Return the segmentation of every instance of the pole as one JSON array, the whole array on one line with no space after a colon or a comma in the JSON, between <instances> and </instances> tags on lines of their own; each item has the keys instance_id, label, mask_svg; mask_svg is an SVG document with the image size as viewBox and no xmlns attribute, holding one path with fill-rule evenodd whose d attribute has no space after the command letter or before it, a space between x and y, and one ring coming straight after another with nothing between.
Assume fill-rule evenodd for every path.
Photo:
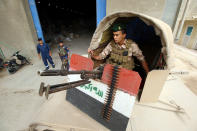
<instances>
[{"instance_id":1,"label":"pole","mask_svg":"<svg viewBox=\"0 0 197 131\"><path fill-rule=\"evenodd\" d=\"M96 4L97 16L97 26L98 26L100 22L106 15L106 0L96 0Z\"/></svg>"},{"instance_id":2,"label":"pole","mask_svg":"<svg viewBox=\"0 0 197 131\"><path fill-rule=\"evenodd\" d=\"M39 18L36 5L35 0L28 0L29 5L31 12L34 24L37 34L38 39L39 38L43 38L42 39L44 43L45 41L42 30Z\"/></svg>"}]
</instances>

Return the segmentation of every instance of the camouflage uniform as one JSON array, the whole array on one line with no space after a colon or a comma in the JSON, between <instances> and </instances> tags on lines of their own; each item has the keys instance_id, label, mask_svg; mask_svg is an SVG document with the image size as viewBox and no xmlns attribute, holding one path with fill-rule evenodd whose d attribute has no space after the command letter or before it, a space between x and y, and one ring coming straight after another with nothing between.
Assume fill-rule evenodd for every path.
<instances>
[{"instance_id":1,"label":"camouflage uniform","mask_svg":"<svg viewBox=\"0 0 197 131\"><path fill-rule=\"evenodd\" d=\"M65 46L62 47L58 46L59 51L59 55L62 62L62 69L66 69L69 70L69 63L68 59L69 55L68 57L69 49Z\"/></svg>"},{"instance_id":2,"label":"camouflage uniform","mask_svg":"<svg viewBox=\"0 0 197 131\"><path fill-rule=\"evenodd\" d=\"M134 67L134 62L132 56L135 56L138 60L143 61L144 59L144 55L143 57L142 51L141 51L136 43L129 39L125 39L123 46L122 44L121 46L115 43L113 39L107 46L99 55L102 59L104 59L109 55L110 55L108 59L107 58L107 63L114 65L119 65L121 67L132 70Z\"/></svg>"}]
</instances>

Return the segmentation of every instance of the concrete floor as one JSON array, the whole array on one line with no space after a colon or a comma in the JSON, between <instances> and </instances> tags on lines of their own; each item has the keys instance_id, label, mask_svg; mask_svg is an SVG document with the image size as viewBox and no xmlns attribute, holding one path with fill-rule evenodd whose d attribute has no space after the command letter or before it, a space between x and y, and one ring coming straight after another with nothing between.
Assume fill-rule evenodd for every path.
<instances>
[{"instance_id":1,"label":"concrete floor","mask_svg":"<svg viewBox=\"0 0 197 131\"><path fill-rule=\"evenodd\" d=\"M58 93L51 97L51 99L47 100L43 97L38 96L39 85L42 81L48 84L55 84L64 82L68 81L66 77L41 77L37 75L37 71L44 68L42 61L35 60L32 65L25 66L13 75L8 74L6 70L2 70L0 73L0 131L11 131L22 130L27 129L32 122L36 122L42 125L55 126L70 130L75 128L75 130L107 130L107 129L67 102L65 100L65 92ZM196 97L184 84L182 80L182 76L175 76L173 79L177 81L168 82L164 91L162 92L161 99L164 100L170 96L170 98L174 98L183 107L184 107L188 115L186 115L183 117L176 114L177 113L150 108L149 107L161 106L160 104L146 105L144 106L138 103L135 104L134 112L128 125L127 131L149 131L155 130L159 131L168 130L171 128L171 130L177 130L186 131L187 129L191 131L196 131L197 127L195 124L197 117L195 114L195 110L197 110ZM72 53L82 54L80 55L86 54L87 48L88 48L91 36L87 35L82 35L81 37L71 42L66 43L69 47ZM186 64L180 68L179 64L183 64L185 62L179 59L176 59L177 67L173 70L179 70L188 69L185 71L189 71L192 76L185 77L189 79L191 82L185 81L191 85L191 88L196 89L194 85L196 81L196 74L197 70L194 68L190 68L189 64ZM55 47L52 52L53 52L53 58L57 69L60 68L60 61L57 53L57 49ZM194 82L193 80L192 83L190 77L194 78ZM168 124L173 122L169 121L174 120L174 124ZM164 128L158 128L160 127L166 127ZM175 95L178 93L180 95ZM55 104L57 106L52 106ZM62 114L61 111L65 113ZM59 109L62 111L57 110Z\"/></svg>"},{"instance_id":2,"label":"concrete floor","mask_svg":"<svg viewBox=\"0 0 197 131\"><path fill-rule=\"evenodd\" d=\"M25 66L19 70L14 74L9 75L6 69L0 71L0 130L3 131L11 131L24 129L28 127L32 120L31 118L32 118L39 109L46 101L44 97L43 98L38 95L39 86L42 81L47 83L50 84L55 84L59 83L66 82L67 77L41 77L37 75L37 71L45 68L42 61L37 59L38 58L33 58L33 65L29 65ZM66 42L71 51L71 53L76 53L81 55L85 54L89 45L91 37L90 35L82 35L81 37L70 42ZM60 69L61 62L57 53L57 48L53 48L52 50L54 63L56 64L56 69Z\"/></svg>"}]
</instances>

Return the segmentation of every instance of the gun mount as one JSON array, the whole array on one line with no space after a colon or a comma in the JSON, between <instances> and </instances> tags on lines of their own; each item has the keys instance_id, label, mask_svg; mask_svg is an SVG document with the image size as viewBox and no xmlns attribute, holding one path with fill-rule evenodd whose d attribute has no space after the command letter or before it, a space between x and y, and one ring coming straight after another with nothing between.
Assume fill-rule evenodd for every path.
<instances>
[{"instance_id":1,"label":"gun mount","mask_svg":"<svg viewBox=\"0 0 197 131\"><path fill-rule=\"evenodd\" d=\"M81 80L65 83L53 85L51 85L43 86L46 84L42 82L40 85L39 93L40 97L41 95L42 97L44 92L47 99L48 99L49 94L50 94L65 90L79 86L84 85L90 83L89 79L91 78L94 79L101 79L103 71L103 70L101 67L100 70L92 71L80 70L82 71L75 71L59 70L49 70L41 72L39 70L38 73L41 76L65 76L75 74L80 74L80 78L83 80Z\"/></svg>"}]
</instances>

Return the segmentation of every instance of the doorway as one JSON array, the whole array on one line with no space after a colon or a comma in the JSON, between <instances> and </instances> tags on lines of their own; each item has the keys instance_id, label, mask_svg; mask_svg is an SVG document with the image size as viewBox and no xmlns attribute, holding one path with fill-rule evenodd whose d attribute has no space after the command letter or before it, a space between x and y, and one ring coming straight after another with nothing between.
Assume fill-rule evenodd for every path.
<instances>
[{"instance_id":1,"label":"doorway","mask_svg":"<svg viewBox=\"0 0 197 131\"><path fill-rule=\"evenodd\" d=\"M53 44L57 43L59 39L60 40L67 39L65 40L70 41L75 37L79 37L83 34L92 34L94 31L96 27L96 1L94 0L79 1L75 0L69 1L70 2L63 0L45 0L43 1L39 0L35 0L36 5L41 25L44 37L46 42Z\"/></svg>"}]
</instances>

